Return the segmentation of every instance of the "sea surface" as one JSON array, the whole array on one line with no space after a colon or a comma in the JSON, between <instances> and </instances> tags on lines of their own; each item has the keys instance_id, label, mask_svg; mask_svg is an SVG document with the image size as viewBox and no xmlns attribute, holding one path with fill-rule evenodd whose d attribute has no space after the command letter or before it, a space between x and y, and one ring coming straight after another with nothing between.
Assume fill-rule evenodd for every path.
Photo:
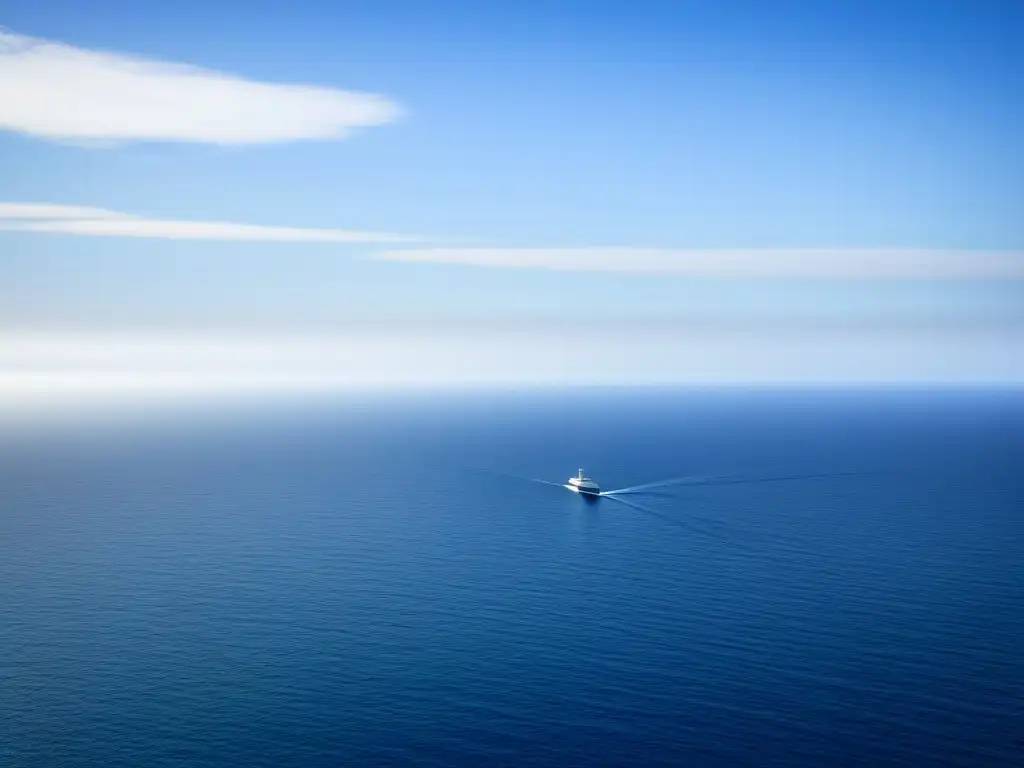
<instances>
[{"instance_id":1,"label":"sea surface","mask_svg":"<svg viewBox=\"0 0 1024 768\"><path fill-rule=\"evenodd\" d=\"M223 407L194 406L0 429L0 766L13 767L325 766L1007 766L1024 764L1024 392L1003 390L593 390L359 395ZM589 501L559 486L580 467L610 490L681 476L690 481Z\"/></svg>"}]
</instances>

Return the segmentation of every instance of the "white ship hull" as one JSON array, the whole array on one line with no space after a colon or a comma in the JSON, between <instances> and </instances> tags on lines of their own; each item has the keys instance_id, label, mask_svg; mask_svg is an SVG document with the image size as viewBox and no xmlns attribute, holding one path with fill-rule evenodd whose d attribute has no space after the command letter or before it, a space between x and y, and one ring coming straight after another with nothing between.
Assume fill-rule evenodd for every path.
<instances>
[{"instance_id":1,"label":"white ship hull","mask_svg":"<svg viewBox=\"0 0 1024 768\"><path fill-rule=\"evenodd\" d=\"M583 471L581 469L578 476L569 479L567 486L569 489L581 494L595 496L600 495L600 488L597 483L583 475Z\"/></svg>"}]
</instances>

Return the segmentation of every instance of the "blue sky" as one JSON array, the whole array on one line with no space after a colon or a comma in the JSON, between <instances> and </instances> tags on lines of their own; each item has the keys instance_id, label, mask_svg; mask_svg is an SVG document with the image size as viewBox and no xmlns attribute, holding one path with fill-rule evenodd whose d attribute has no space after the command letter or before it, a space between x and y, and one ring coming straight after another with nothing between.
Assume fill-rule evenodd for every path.
<instances>
[{"instance_id":1,"label":"blue sky","mask_svg":"<svg viewBox=\"0 0 1024 768\"><path fill-rule=\"evenodd\" d=\"M1018 2L358 3L198 3L171 4L68 3L0 4L0 182L0 326L9 341L0 371L65 370L71 363L26 350L84 345L75 365L104 367L102 340L129 333L148 349L170 333L205 339L342 338L364 351L340 353L338 373L416 380L452 377L526 380L1014 380L1024 374L1024 169L1023 6ZM557 353L575 340L603 351L601 364ZM480 362L488 342L505 350L501 364ZM407 353L428 348L442 351L443 365ZM168 76L170 64L203 67L203 72ZM120 75L147 59L132 81ZM237 224L290 230L239 230ZM129 354L118 370L137 366Z\"/></svg>"}]
</instances>

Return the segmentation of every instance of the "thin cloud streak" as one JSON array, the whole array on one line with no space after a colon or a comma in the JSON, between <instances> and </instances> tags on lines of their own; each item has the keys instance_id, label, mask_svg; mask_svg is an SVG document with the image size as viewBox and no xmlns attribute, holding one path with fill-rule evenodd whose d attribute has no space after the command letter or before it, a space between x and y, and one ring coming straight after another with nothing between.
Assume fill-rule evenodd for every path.
<instances>
[{"instance_id":1,"label":"thin cloud streak","mask_svg":"<svg viewBox=\"0 0 1024 768\"><path fill-rule=\"evenodd\" d=\"M390 233L357 231L327 228L308 228L258 225L232 222L149 218L93 207L35 203L0 203L0 231L31 233L53 233L97 237L119 237L182 240L245 241L254 242L310 242L365 243L411 242L420 238Z\"/></svg>"},{"instance_id":2,"label":"thin cloud streak","mask_svg":"<svg viewBox=\"0 0 1024 768\"><path fill-rule=\"evenodd\" d=\"M104 219L129 217L126 214L95 207L71 205L39 203L8 203L0 202L0 220L7 219Z\"/></svg>"},{"instance_id":3,"label":"thin cloud streak","mask_svg":"<svg viewBox=\"0 0 1024 768\"><path fill-rule=\"evenodd\" d=\"M401 114L400 106L383 96L308 85L258 82L211 70L116 53L83 49L62 43L19 35L0 28L0 128L50 139L93 142L140 140L247 144L344 137L351 128L378 125L395 121Z\"/></svg>"},{"instance_id":4,"label":"thin cloud streak","mask_svg":"<svg viewBox=\"0 0 1024 768\"><path fill-rule=\"evenodd\" d=\"M783 248L698 250L619 247L589 247L585 248L440 248L388 251L374 254L375 260L577 272L611 272L641 275L672 275L721 278L751 278L907 280L1024 280L1024 251L870 248L787 249Z\"/></svg>"}]
</instances>

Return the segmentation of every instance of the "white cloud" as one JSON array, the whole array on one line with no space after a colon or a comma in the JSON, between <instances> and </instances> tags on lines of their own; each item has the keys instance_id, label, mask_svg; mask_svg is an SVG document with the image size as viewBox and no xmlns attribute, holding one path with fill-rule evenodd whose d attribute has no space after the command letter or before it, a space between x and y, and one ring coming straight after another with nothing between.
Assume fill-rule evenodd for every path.
<instances>
[{"instance_id":1,"label":"white cloud","mask_svg":"<svg viewBox=\"0 0 1024 768\"><path fill-rule=\"evenodd\" d=\"M112 218L125 217L125 214L94 207L55 204L35 203L6 203L0 202L0 220L9 219L59 219Z\"/></svg>"},{"instance_id":2,"label":"white cloud","mask_svg":"<svg viewBox=\"0 0 1024 768\"><path fill-rule=\"evenodd\" d=\"M188 240L218 240L284 242L401 242L416 239L396 234L335 229L270 226L218 221L184 220L149 218L93 207L35 203L0 203L0 231L73 234L84 236L125 237Z\"/></svg>"},{"instance_id":3,"label":"white cloud","mask_svg":"<svg viewBox=\"0 0 1024 768\"><path fill-rule=\"evenodd\" d=\"M350 128L388 123L399 117L400 107L383 96L316 86L256 82L220 72L115 53L88 50L61 43L22 36L0 29L0 128L53 139L96 141L148 140L242 144L296 140L339 138Z\"/></svg>"},{"instance_id":4,"label":"white cloud","mask_svg":"<svg viewBox=\"0 0 1024 768\"><path fill-rule=\"evenodd\" d=\"M385 260L495 267L663 275L732 278L886 279L1024 279L1024 251L1005 251L883 248L875 249L786 249L782 248L701 250L618 247L589 247L581 248L437 248L380 252L373 258Z\"/></svg>"}]
</instances>

